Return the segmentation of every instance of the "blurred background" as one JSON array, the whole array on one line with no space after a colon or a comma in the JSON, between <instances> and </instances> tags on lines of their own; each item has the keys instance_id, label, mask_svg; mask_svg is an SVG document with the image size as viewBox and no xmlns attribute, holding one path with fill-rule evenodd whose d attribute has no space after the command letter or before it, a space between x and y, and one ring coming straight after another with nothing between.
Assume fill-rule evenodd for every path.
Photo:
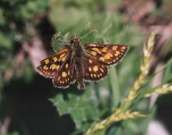
<instances>
[{"instance_id":1,"label":"blurred background","mask_svg":"<svg viewBox=\"0 0 172 135\"><path fill-rule=\"evenodd\" d=\"M121 103L123 98L127 95L129 88L140 72L140 64L143 59L143 46L152 30L158 34L153 54L153 59L149 77L146 84L143 89L150 87L154 87L164 83L172 82L172 61L170 60L172 53L172 0L74 0L0 0L0 135L82 135L95 121L101 120L111 114L113 109L117 107ZM78 91L75 85L65 90L54 88L51 81L40 76L35 69L39 64L40 61L57 50L61 45L61 41L51 42L53 35L59 32L63 35L79 35L83 44L93 42L118 43L128 45L130 49L128 53L121 63L115 67L110 68L110 72L106 78L100 82L87 84L84 91ZM172 94L161 96L156 95L150 98L140 101L132 107L149 114L145 119L128 120L123 122L115 123L106 130L105 135L168 135L172 134Z\"/></svg>"}]
</instances>

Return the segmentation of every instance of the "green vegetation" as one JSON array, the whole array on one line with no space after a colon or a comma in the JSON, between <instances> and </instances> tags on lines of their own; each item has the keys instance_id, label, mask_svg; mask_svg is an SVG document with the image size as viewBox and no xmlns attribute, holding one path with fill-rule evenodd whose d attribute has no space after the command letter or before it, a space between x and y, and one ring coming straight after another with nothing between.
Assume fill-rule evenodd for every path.
<instances>
[{"instance_id":1,"label":"green vegetation","mask_svg":"<svg viewBox=\"0 0 172 135\"><path fill-rule=\"evenodd\" d=\"M127 21L122 14L118 12L117 7L121 4L121 0L27 0L1 0L0 5L0 96L0 134L5 135L37 135L48 134L53 135L57 134L64 135L68 134L75 135L83 134L88 135L134 135L139 134L144 135L146 131L148 124L154 117L156 113L156 106L150 107L150 102L148 98L154 93L163 94L169 93L172 89L170 84L172 71L171 70L172 63L169 59L163 60L164 68L156 72L148 73L151 66L151 61L154 57L153 50L156 46L156 36L154 33L146 40L145 33L141 32L139 24ZM103 80L96 82L87 83L85 91L79 91L75 85L65 90L53 87L51 81L40 76L35 69L36 63L40 62L34 58L34 53L42 55L48 53L57 51L61 47L63 47L62 42L72 35L77 35L81 37L81 43L100 42L125 44L129 46L129 51L123 60L116 67L112 66L109 70L108 76ZM164 72L162 79L163 84L152 89L152 80L155 75L163 70ZM63 41L55 40L50 41L54 33L61 33ZM5 126L5 130L3 133L1 124ZM163 53L169 52L167 48ZM168 40L169 46L172 40ZM5 124L10 118L9 123ZM160 12L155 10L154 12ZM39 49L35 49L37 46Z\"/></svg>"}]
</instances>

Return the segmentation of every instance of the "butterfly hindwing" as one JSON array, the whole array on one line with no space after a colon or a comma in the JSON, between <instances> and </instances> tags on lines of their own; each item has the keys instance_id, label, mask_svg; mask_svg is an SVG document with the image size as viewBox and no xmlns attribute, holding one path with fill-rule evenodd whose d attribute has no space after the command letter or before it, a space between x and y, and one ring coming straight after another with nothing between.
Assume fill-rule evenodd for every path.
<instances>
[{"instance_id":1,"label":"butterfly hindwing","mask_svg":"<svg viewBox=\"0 0 172 135\"><path fill-rule=\"evenodd\" d=\"M41 63L40 66L37 67L39 73L45 77L52 78L53 78L56 73L61 67L64 62L66 62L71 52L70 48L66 48L68 47L61 49L59 52L54 55L52 55L48 57L45 59L44 59L39 63Z\"/></svg>"},{"instance_id":2,"label":"butterfly hindwing","mask_svg":"<svg viewBox=\"0 0 172 135\"><path fill-rule=\"evenodd\" d=\"M83 62L84 66L84 79L87 80L95 81L99 80L107 75L107 71L108 73L106 65L103 64L98 61L92 57L90 56L85 56L83 61L84 63Z\"/></svg>"},{"instance_id":3,"label":"butterfly hindwing","mask_svg":"<svg viewBox=\"0 0 172 135\"><path fill-rule=\"evenodd\" d=\"M126 53L128 48L126 48L128 47L124 45L112 44L104 44L93 43L89 44L86 44L85 47L86 52L90 55L94 57L99 61L107 65L115 64L118 63L125 54Z\"/></svg>"},{"instance_id":4,"label":"butterfly hindwing","mask_svg":"<svg viewBox=\"0 0 172 135\"><path fill-rule=\"evenodd\" d=\"M71 58L71 56L63 65L61 69L59 71L54 77L52 80L54 86L60 88L67 88L69 85L74 83L75 81L74 75L75 71L74 70L75 68Z\"/></svg>"}]
</instances>

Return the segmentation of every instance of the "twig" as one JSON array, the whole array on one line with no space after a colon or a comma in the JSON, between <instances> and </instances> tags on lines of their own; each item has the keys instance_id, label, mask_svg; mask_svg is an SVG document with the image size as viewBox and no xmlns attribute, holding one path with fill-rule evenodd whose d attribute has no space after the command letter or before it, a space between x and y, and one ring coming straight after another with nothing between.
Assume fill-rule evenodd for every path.
<instances>
[{"instance_id":1,"label":"twig","mask_svg":"<svg viewBox=\"0 0 172 135\"><path fill-rule=\"evenodd\" d=\"M100 130L102 130L110 126L112 123L124 120L133 119L139 117L145 117L145 115L138 112L137 112L125 111L127 112L123 112L118 115L114 114L111 115L104 120L95 125L94 127L89 129L86 133L85 135L94 135L94 133Z\"/></svg>"},{"instance_id":2,"label":"twig","mask_svg":"<svg viewBox=\"0 0 172 135\"><path fill-rule=\"evenodd\" d=\"M149 97L155 94L162 94L160 95L165 94L172 92L172 84L164 84L160 86L152 89L152 90L146 93L145 92L145 97Z\"/></svg>"}]
</instances>

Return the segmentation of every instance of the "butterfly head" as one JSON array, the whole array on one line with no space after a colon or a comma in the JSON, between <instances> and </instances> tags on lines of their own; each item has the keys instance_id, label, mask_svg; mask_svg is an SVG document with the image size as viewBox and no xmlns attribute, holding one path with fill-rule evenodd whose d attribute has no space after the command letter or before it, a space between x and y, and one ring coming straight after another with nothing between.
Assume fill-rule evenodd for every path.
<instances>
[{"instance_id":1,"label":"butterfly head","mask_svg":"<svg viewBox=\"0 0 172 135\"><path fill-rule=\"evenodd\" d=\"M70 42L72 45L77 46L80 44L80 38L76 36L74 37L72 37Z\"/></svg>"}]
</instances>

